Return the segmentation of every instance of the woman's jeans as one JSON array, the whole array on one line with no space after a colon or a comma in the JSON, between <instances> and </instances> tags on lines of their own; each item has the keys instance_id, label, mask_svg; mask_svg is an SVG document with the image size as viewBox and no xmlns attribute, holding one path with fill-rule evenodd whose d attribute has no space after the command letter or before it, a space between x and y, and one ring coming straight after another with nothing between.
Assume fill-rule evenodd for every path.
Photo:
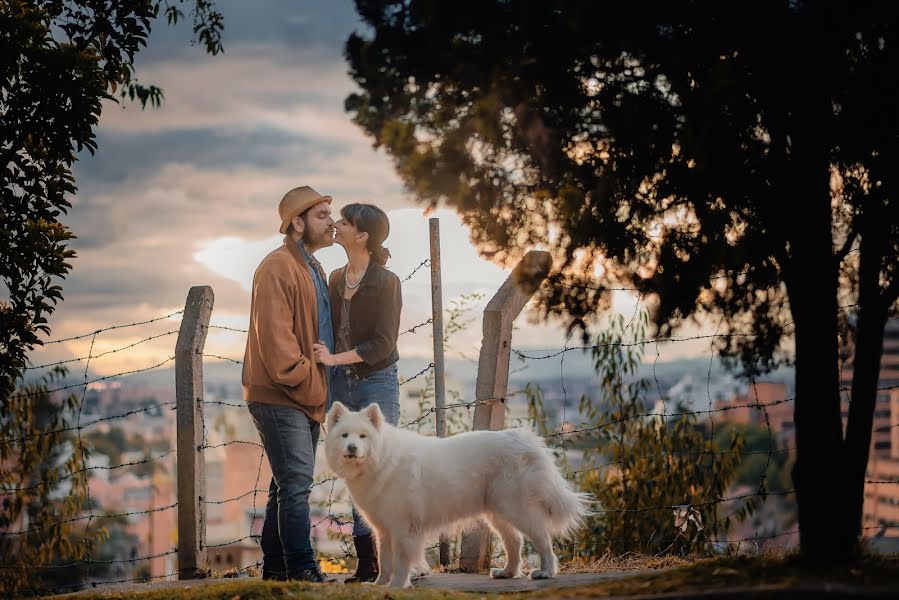
<instances>
[{"instance_id":1,"label":"woman's jeans","mask_svg":"<svg viewBox=\"0 0 899 600\"><path fill-rule=\"evenodd\" d=\"M332 375L331 402L339 401L353 411L360 411L372 404L378 405L386 421L393 425L397 425L400 413L399 396L399 385L397 373L397 365L393 364L381 370L373 372L363 379L356 378L354 370L341 366L334 367ZM352 535L356 537L370 535L371 530L353 507L353 530Z\"/></svg>"},{"instance_id":2,"label":"woman's jeans","mask_svg":"<svg viewBox=\"0 0 899 600\"><path fill-rule=\"evenodd\" d=\"M263 573L268 574L285 574L289 577L296 577L304 570L318 568L309 536L311 529L309 499L313 478L316 448L321 426L298 409L250 401L248 407L260 436L270 464L273 476L270 485L261 539L263 555Z\"/></svg>"}]
</instances>

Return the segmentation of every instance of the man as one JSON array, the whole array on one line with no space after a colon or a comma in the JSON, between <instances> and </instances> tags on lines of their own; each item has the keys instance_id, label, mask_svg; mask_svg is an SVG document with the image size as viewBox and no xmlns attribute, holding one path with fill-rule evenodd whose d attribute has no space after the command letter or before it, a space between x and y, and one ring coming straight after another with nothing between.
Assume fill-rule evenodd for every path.
<instances>
[{"instance_id":1,"label":"man","mask_svg":"<svg viewBox=\"0 0 899 600\"><path fill-rule=\"evenodd\" d=\"M310 540L310 519L309 498L320 426L325 417L328 382L328 372L314 360L313 344L321 341L333 350L333 336L327 284L321 265L312 255L318 250L333 244L334 224L330 209L331 197L321 195L310 187L304 186L288 191L279 204L280 232L286 234L284 244L265 258L255 272L252 291L249 329L242 376L245 398L269 460L272 472L261 543L263 554L263 579L291 579L319 582L327 581L318 568Z\"/></svg>"}]
</instances>

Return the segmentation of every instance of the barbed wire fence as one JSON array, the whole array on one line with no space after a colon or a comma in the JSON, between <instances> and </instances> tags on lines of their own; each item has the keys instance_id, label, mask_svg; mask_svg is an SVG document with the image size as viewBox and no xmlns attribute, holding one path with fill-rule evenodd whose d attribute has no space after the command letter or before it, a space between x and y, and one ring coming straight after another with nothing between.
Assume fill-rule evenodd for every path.
<instances>
[{"instance_id":1,"label":"barbed wire fence","mask_svg":"<svg viewBox=\"0 0 899 600\"><path fill-rule=\"evenodd\" d=\"M764 402L760 399L755 378L750 376L746 398L753 398L742 403L734 402L739 397L734 390L728 402L723 398L713 399L711 387L714 358L714 346L709 349L710 359L705 382L708 409L695 408L671 411L667 407L671 400L665 392L655 369L660 357L659 344L708 341L713 344L716 339L754 336L746 333L719 333L720 324L714 333L705 335L632 338L628 340L624 336L641 310L642 294L637 288L590 288L599 291L626 291L638 295L635 311L618 340L601 344L569 346L567 339L563 348L540 351L523 351L512 347L512 353L524 362L559 360L558 386L561 390L561 418L556 431L544 435L548 446L558 450L559 462L569 480L578 482L585 474L615 470L620 472L630 465L643 461L659 461L670 465L673 459L687 458L696 460L706 457L713 460L724 455L734 454L742 458L755 455L765 456L765 462L754 490L740 491L731 486L725 494L673 503L638 506L605 506L595 503L589 508L593 515L668 513L671 528L677 535L692 536L710 553L739 552L746 546L758 552L765 543L789 537L798 538L798 525L786 530L757 530L744 537L726 538L705 536L704 511L716 511L719 507L738 506L730 511L730 517L739 512L739 505L772 497L793 497L796 489L772 490L767 484L768 472L776 455L795 455L795 445L776 445L769 408L794 404L794 396ZM657 392L656 408L590 425L579 424L570 418L564 359L569 353L593 351L612 346L645 348L652 345L654 352L650 382ZM583 441L585 436L618 426L627 421L640 421L659 424L659 437L665 437L671 420L682 417L697 418L700 425L707 424L709 435L704 439L705 447L697 450L675 450L646 455L629 456L620 460L611 460L582 469L571 469L567 444ZM731 412L749 410L759 415L755 420L767 438L767 448L763 450L715 449L716 416L721 416L719 425L733 425L735 420L728 417ZM645 539L618 539L606 540L611 545L631 545L644 553L660 540L655 531L652 537ZM899 530L899 522L882 522L876 525L862 526L863 536L875 530L880 536L888 530ZM899 480L867 477L865 485L899 484ZM899 422L874 428L875 433L899 427ZM577 548L581 541L576 537L562 548ZM898 385L882 385L877 388L878 392L896 389ZM840 310L855 308L857 304L841 305ZM840 392L849 391L849 387L841 386Z\"/></svg>"},{"instance_id":2,"label":"barbed wire fence","mask_svg":"<svg viewBox=\"0 0 899 600\"><path fill-rule=\"evenodd\" d=\"M170 476L157 486L157 474L174 473L175 450L171 447L106 465L90 459L88 436L125 419L163 420L163 429L172 430L176 402L140 399L117 414L100 414L95 398L111 380L161 369L172 365L175 356L161 357L148 366L136 367L109 375L89 377L91 363L178 333L174 326L185 311L176 311L150 320L110 326L81 335L49 341L45 345L83 340L89 347L85 356L27 367L30 372L74 364L85 365L79 380L45 390L51 395L77 393L77 419L72 426L0 441L4 445L17 445L41 436L64 433L74 435L82 466L56 478L29 485L0 487L0 496L7 498L23 497L40 486L55 486L80 477L87 488L86 510L76 518L32 527L23 521L20 528L0 532L6 538L24 537L42 529L73 523L84 523L85 559L64 564L4 567L48 572L79 569L79 581L31 591L36 595L111 584L176 578L178 545L146 544L146 551L133 550L128 557L102 558L88 540L88 528L124 518L153 539L153 517L164 518L172 530L178 505ZM655 367L661 355L659 345L750 335L717 332L707 335L632 338L606 344L642 348L652 345L655 351L652 374L662 408L597 423L579 423L569 407L564 358L570 353L598 350L599 344L572 346L538 352L513 348L512 353L523 363L558 360L562 415L555 430L544 435L547 445L561 450L565 477L577 483L584 474L619 469L635 461L669 461L683 458L712 460L728 453L767 456L757 489L682 503L645 506L592 506L594 514L638 514L658 512L669 513L672 527L702 528L702 511L772 496L792 497L796 490L769 490L765 481L773 457L794 452L794 446L776 447L768 409L796 401L793 397L761 402L754 379L750 384L753 401L715 405L711 393L712 359L706 376L707 409L671 410ZM208 510L221 512L234 507L230 513L245 517L240 535L218 535L205 545L211 568L221 574L239 575L251 573L260 567L259 559L244 559L244 550L257 557L268 472L264 450L257 437L245 439L226 435L229 423L250 422L244 402L218 398L215 392L203 402L207 412L202 448L209 462L230 465L234 456L253 459L255 477L251 486L222 497L211 495L204 500ZM568 461L572 448L597 433L629 421L652 420L665 424L681 416L706 420L710 431L707 448L670 451L609 461L583 468ZM336 476L319 476L312 486L317 510L312 521L313 534L319 545L340 549L326 554L336 568L346 567L344 560L354 558L348 538L352 520L345 492ZM713 445L715 417L742 410L757 411L770 442L765 450L716 450ZM144 483L146 507L105 505L98 497L110 474L124 474L137 468L150 471L151 484ZM738 551L745 545L757 548L764 542L797 535L798 528L781 531L762 531L745 538L703 538L704 543L717 549L735 545ZM95 352L98 340L109 331L148 326L164 328L133 342ZM501 400L511 410L510 399L524 394L521 390L507 393L506 397L448 403L442 410L468 415L478 406ZM400 427L421 429L436 415L438 407L419 405L419 415L409 416ZM432 363L400 380L400 386L423 381L434 371ZM213 349L203 357L231 365L242 365L240 358L224 356ZM430 319L402 330L400 337L414 335L431 323ZM245 334L247 330L221 325L209 325L209 329ZM640 547L653 541L645 539L624 539L615 541ZM899 529L899 524L865 525L864 530ZM406 283L430 262L425 259L401 282ZM889 479L867 479L870 485L899 484ZM878 387L878 391L896 389L895 385ZM91 477L101 476L91 488ZM225 455L210 458L211 452ZM577 546L577 538L567 546ZM899 427L897 422L884 428Z\"/></svg>"},{"instance_id":3,"label":"barbed wire fence","mask_svg":"<svg viewBox=\"0 0 899 600\"><path fill-rule=\"evenodd\" d=\"M52 435L69 435L73 453L79 455L80 468L71 469L60 476L28 485L4 486L0 490L3 502L25 501L29 495L42 486L63 486L56 501L65 502L66 485L80 480L86 491L84 509L79 516L58 522L30 525L26 519L20 519L18 529L8 529L1 534L9 538L26 540L31 535L63 525L77 524L84 527L79 542L83 548L84 559L56 565L5 565L1 568L26 569L50 575L76 570L80 573L77 583L56 585L51 588L30 590L35 595L63 592L104 583L147 580L149 575L115 578L139 565L172 556L178 551L173 548L165 551L140 553L135 546L127 557L103 558L89 537L91 527L102 527L111 522L138 518L150 515L171 513L177 506L175 502L139 509L113 505L105 506L98 501L97 486L108 487L109 477L137 468L171 469L175 458L173 449L154 452L143 452L144 456L109 464L92 461L90 453L92 442L86 436L104 433L109 425L133 417L144 417L152 413L162 416L175 409L175 401L158 401L140 402L118 413L98 415L93 405L98 389L121 377L158 370L173 363L174 357L170 356L153 364L98 377L90 377L91 366L105 357L119 354L152 341L176 334L176 329L153 333L137 341L95 353L102 335L111 331L150 326L171 325L184 311L176 311L153 319L105 327L85 334L47 341L44 346L89 339L87 354L84 356L25 367L27 374L78 363L85 365L80 378L47 389L24 393L16 392L19 397L45 395L59 399L62 395L74 394L77 400L75 422L64 427L1 440L0 444L12 449L21 448L28 442ZM106 568L100 582L94 576L101 566ZM91 480L98 474L105 475L101 480Z\"/></svg>"},{"instance_id":4,"label":"barbed wire fence","mask_svg":"<svg viewBox=\"0 0 899 600\"><path fill-rule=\"evenodd\" d=\"M78 569L77 582L30 590L34 596L77 590L82 588L177 577L177 544L161 549L147 540L153 540L152 523L146 523L155 515L170 516L160 529L173 533L176 520L173 516L178 505L170 476L164 490L158 490L155 483L139 484L139 489L149 487L149 508L117 509L116 504L135 504L119 498L106 507L98 499L97 481L92 491L91 478L99 474L115 477L137 468L150 469L152 482L158 472L174 474L176 451L173 444L166 450L110 464L98 464L90 459L91 434L101 433L130 419L151 417L163 421L162 430L173 432L176 401L148 401L113 414L97 414L95 396L115 387L116 380L132 375L143 374L173 366L176 356L170 355L149 365L132 368L101 376L90 376L92 366L104 358L116 356L154 341L177 335L184 310L178 310L152 319L108 326L83 334L47 341L44 346L82 341L88 344L87 355L27 366L26 376L58 367L84 366L80 379L71 378L47 389L31 392L18 392L18 396L48 395L54 398L73 393L77 396L75 422L68 426L0 440L3 446L12 446L55 434L73 435L75 451L80 454L82 467L70 470L60 476L27 485L4 485L0 490L0 500L21 498L43 486L59 486L77 478L86 488L85 511L75 518L33 526L22 518L19 529L8 529L0 534L8 539L23 538L40 531L71 524L83 525L84 558L63 564L47 565L4 565L0 568L28 569L51 574ZM261 566L258 560L237 566L217 561L229 551L245 541L258 548L267 488L261 486L263 474L270 473L262 444L256 439L222 439L215 426L212 431L208 425L218 419L226 426L230 423L253 422L246 413L224 418L223 410L246 411L246 402L209 399L203 402L206 410L201 450L205 453L238 447L256 450L254 487L227 498L206 498L206 508L245 504L249 500L249 522L244 535L233 538L215 538L204 549L212 554L209 564L214 573L235 575L251 572ZM347 540L346 527L352 523L345 492L336 477L326 476L316 480L312 487L323 494L314 502L324 509L312 523L313 531L325 530L319 541L335 538L343 550L341 556L331 553L332 558L354 558ZM146 553L133 548L128 557L100 558L86 535L90 528L127 518L132 528L148 535L135 546L148 546ZM165 330L152 332L139 340L95 352L104 333L165 325ZM240 366L242 359L206 352L204 358ZM433 362L402 380L400 386L419 379L433 370ZM400 331L400 336L414 335L433 322L431 318ZM248 330L211 323L210 329L246 334ZM422 269L430 266L430 260L423 260L401 282L408 282ZM164 496L168 502L156 502ZM105 573L96 573L105 566Z\"/></svg>"}]
</instances>

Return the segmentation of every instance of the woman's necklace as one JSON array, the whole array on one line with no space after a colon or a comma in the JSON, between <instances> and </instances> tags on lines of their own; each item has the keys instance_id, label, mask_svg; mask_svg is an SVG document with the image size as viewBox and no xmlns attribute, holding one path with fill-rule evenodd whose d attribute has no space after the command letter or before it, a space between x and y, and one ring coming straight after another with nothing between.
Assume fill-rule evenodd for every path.
<instances>
[{"instance_id":1,"label":"woman's necklace","mask_svg":"<svg viewBox=\"0 0 899 600\"><path fill-rule=\"evenodd\" d=\"M347 289L354 289L358 287L361 283L361 282L364 277L365 273L361 275L355 284L350 284L347 274L348 272L348 267L346 267L344 271L344 277L345 285Z\"/></svg>"}]
</instances>

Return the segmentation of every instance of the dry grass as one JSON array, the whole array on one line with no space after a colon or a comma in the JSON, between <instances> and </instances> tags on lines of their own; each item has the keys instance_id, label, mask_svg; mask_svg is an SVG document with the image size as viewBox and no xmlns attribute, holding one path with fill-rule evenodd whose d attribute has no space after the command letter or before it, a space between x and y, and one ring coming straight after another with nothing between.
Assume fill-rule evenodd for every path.
<instances>
[{"instance_id":1,"label":"dry grass","mask_svg":"<svg viewBox=\"0 0 899 600\"><path fill-rule=\"evenodd\" d=\"M821 589L836 585L855 590L874 590L889 591L899 589L899 556L871 556L847 565L831 565L811 564L794 555L782 555L721 557L696 560L673 558L673 560L683 560L685 564L658 572L644 572L633 577L563 590L566 598L589 598L651 594L705 592L717 589L723 593L739 588L750 588L760 590L788 590L798 587ZM544 590L528 594L529 598L560 597L559 590ZM598 570L613 570L601 564L613 564L619 559L613 559L607 563L596 561ZM648 557L645 568L655 569L665 565L649 566L656 557ZM641 558L634 557L630 564L639 565Z\"/></svg>"},{"instance_id":2,"label":"dry grass","mask_svg":"<svg viewBox=\"0 0 899 600\"><path fill-rule=\"evenodd\" d=\"M560 569L560 573L564 574L583 573L600 573L608 571L653 570L665 568L685 566L692 564L696 559L672 556L657 556L637 554L628 554L617 556L607 554L599 559L593 560L576 560L563 564Z\"/></svg>"}]
</instances>

